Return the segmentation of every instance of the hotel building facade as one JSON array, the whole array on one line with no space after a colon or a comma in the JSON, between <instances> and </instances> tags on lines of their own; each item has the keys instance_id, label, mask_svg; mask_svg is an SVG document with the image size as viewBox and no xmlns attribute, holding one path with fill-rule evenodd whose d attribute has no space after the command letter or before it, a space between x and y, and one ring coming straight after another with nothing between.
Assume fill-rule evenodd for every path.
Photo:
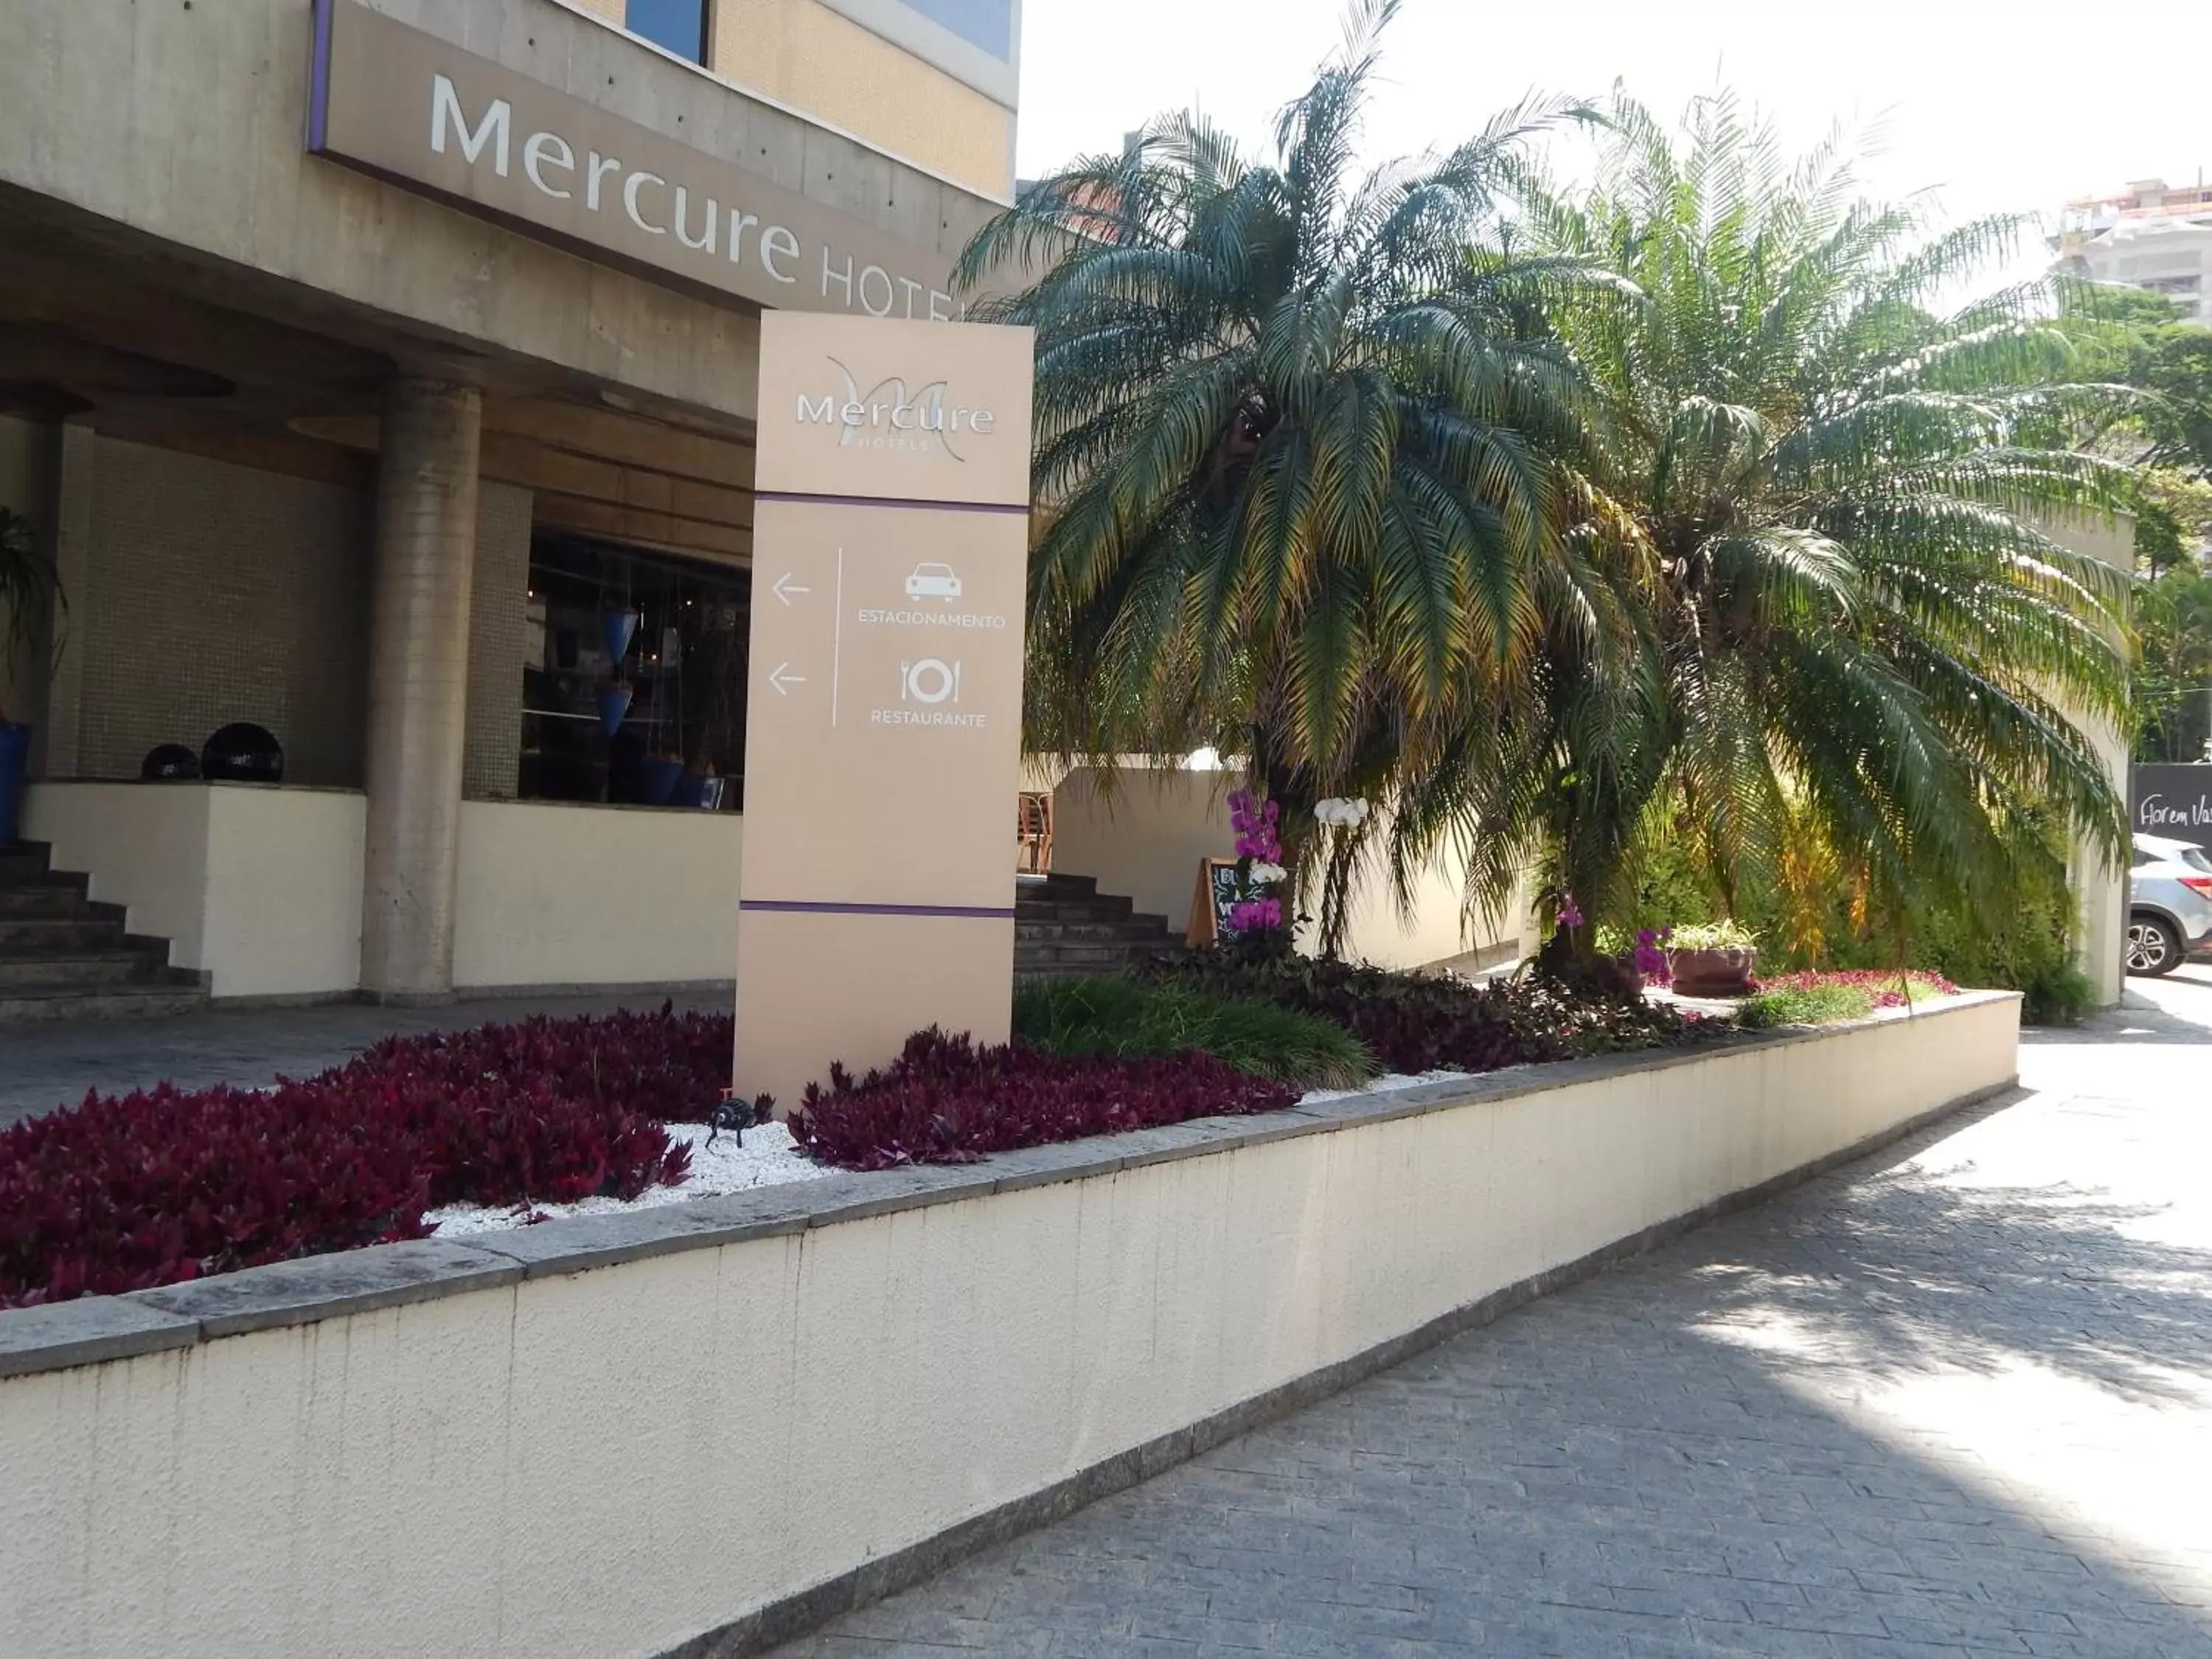
<instances>
[{"instance_id":1,"label":"hotel building facade","mask_svg":"<svg viewBox=\"0 0 2212 1659\"><path fill-rule=\"evenodd\" d=\"M59 568L67 611L16 662L4 708L33 731L22 834L126 915L134 940L215 999L441 998L505 990L713 984L731 980L741 844L759 319L764 307L951 318L954 258L1012 191L1020 0L21 0L0 23L0 494ZM88 972L76 988L116 1005L125 988Z\"/></svg>"}]
</instances>

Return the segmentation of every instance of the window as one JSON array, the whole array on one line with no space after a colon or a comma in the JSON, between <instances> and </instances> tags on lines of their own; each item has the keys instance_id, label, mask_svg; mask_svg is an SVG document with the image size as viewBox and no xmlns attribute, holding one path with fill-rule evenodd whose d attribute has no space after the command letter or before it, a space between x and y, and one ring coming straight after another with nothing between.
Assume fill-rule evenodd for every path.
<instances>
[{"instance_id":1,"label":"window","mask_svg":"<svg viewBox=\"0 0 2212 1659\"><path fill-rule=\"evenodd\" d=\"M746 648L750 630L749 571L540 531L532 541L524 651L522 745L517 792L525 799L739 810L744 759Z\"/></svg>"},{"instance_id":2,"label":"window","mask_svg":"<svg viewBox=\"0 0 2212 1659\"><path fill-rule=\"evenodd\" d=\"M629 31L693 63L703 64L706 58L707 0L628 0L626 26Z\"/></svg>"},{"instance_id":3,"label":"window","mask_svg":"<svg viewBox=\"0 0 2212 1659\"><path fill-rule=\"evenodd\" d=\"M1011 61L1013 49L1012 0L906 0L914 9L957 36L1004 62Z\"/></svg>"}]
</instances>

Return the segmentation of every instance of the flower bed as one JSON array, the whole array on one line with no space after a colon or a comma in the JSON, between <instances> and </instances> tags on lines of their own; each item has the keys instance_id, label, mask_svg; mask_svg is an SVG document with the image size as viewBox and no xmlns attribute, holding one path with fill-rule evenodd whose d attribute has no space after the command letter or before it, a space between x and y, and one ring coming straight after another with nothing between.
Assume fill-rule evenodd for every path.
<instances>
[{"instance_id":1,"label":"flower bed","mask_svg":"<svg viewBox=\"0 0 2212 1659\"><path fill-rule=\"evenodd\" d=\"M384 1042L338 1068L261 1091L222 1086L185 1091L166 1085L119 1097L88 1096L80 1105L0 1130L0 1307L135 1290L295 1256L426 1235L425 1211L456 1202L503 1206L636 1194L685 1176L690 1154L672 1143L664 1122L705 1119L726 1085L732 1021L663 1011L555 1022L543 1019Z\"/></svg>"},{"instance_id":2,"label":"flower bed","mask_svg":"<svg viewBox=\"0 0 2212 1659\"><path fill-rule=\"evenodd\" d=\"M968 1160L993 1152L1296 1104L1308 1085L1359 1083L1382 1065L1400 1077L1461 1073L1692 1041L1708 1030L1674 1010L1525 981L1498 988L1266 953L1227 951L1173 965L1149 986L1119 981L1120 999L1065 993L1051 1002L1049 1038L990 1049L934 1032L918 1034L890 1067L811 1091L788 1129L690 1179L728 1077L729 1017L644 1013L504 1025L386 1041L342 1066L269 1090L160 1088L103 1097L0 1131L0 1308L126 1291L307 1255L680 1198L804 1176L793 1150L817 1166L862 1170Z\"/></svg>"},{"instance_id":3,"label":"flower bed","mask_svg":"<svg viewBox=\"0 0 2212 1659\"><path fill-rule=\"evenodd\" d=\"M1410 1074L1441 1070L1476 1073L1589 1054L1674 1046L1714 1034L1693 1015L1665 1005L1587 994L1534 976L1480 987L1447 975L1413 974L1292 956L1251 954L1231 950L1201 953L1158 965L1152 972L1170 981L1192 985L1224 995L1263 1001L1334 1022L1349 1030L1394 1073Z\"/></svg>"},{"instance_id":4,"label":"flower bed","mask_svg":"<svg viewBox=\"0 0 2212 1659\"><path fill-rule=\"evenodd\" d=\"M1958 994L1958 988L1936 974L1916 971L1905 975L1887 971L1810 971L1776 976L1758 985L1737 1008L1736 1021L1746 1029L1766 1029L1786 1024L1822 1024L1863 1018L1880 1008L1892 1008Z\"/></svg>"},{"instance_id":5,"label":"flower bed","mask_svg":"<svg viewBox=\"0 0 2212 1659\"><path fill-rule=\"evenodd\" d=\"M1877 969L1874 970L1814 970L1762 976L1754 982L1758 991L1804 991L1832 987L1854 987L1865 990L1872 1008L1886 1008L1906 1006L1908 988L1913 1002L1959 994L1960 988L1939 974L1928 970Z\"/></svg>"},{"instance_id":6,"label":"flower bed","mask_svg":"<svg viewBox=\"0 0 2212 1659\"><path fill-rule=\"evenodd\" d=\"M1296 1085L1239 1071L1206 1054L1132 1060L1051 1055L1013 1045L986 1048L933 1030L916 1034L894 1064L857 1080L835 1066L830 1089L811 1085L789 1127L798 1146L819 1161L860 1170L914 1164L970 1162L988 1153L1179 1122L1200 1115L1239 1115L1282 1109L1297 1103L1302 1091Z\"/></svg>"},{"instance_id":7,"label":"flower bed","mask_svg":"<svg viewBox=\"0 0 2212 1659\"><path fill-rule=\"evenodd\" d=\"M662 1012L525 1023L386 1041L340 1067L265 1090L158 1088L101 1097L0 1131L0 1309L127 1291L292 1258L453 1231L523 1224L542 1214L586 1213L802 1176L787 1156L716 1165L692 1183L694 1151L727 1085L732 1021L728 1018ZM973 1046L925 1033L887 1073L839 1084L811 1104L798 1147L819 1164L860 1168L971 1158L982 1152L1212 1115L1278 1109L1299 1097L1297 1085L1246 1074L1200 1054L1152 1060L1076 1058ZM792 1144L769 1131L764 1153Z\"/></svg>"}]
</instances>

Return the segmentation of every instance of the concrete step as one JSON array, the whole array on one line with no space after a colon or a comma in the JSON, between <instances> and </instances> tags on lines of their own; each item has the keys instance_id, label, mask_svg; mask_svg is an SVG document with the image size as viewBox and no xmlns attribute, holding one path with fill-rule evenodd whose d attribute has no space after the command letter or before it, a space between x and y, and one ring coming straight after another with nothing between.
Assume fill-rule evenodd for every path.
<instances>
[{"instance_id":1,"label":"concrete step","mask_svg":"<svg viewBox=\"0 0 2212 1659\"><path fill-rule=\"evenodd\" d=\"M1097 879L1091 877L1060 872L1052 872L1041 879L1017 880L1017 896L1033 895L1050 899L1091 896L1097 894Z\"/></svg>"},{"instance_id":2,"label":"concrete step","mask_svg":"<svg viewBox=\"0 0 2212 1659\"><path fill-rule=\"evenodd\" d=\"M142 985L105 987L70 985L24 986L0 988L0 1026L73 1019L98 1020L160 1018L197 1012L207 1006L207 992L196 985L151 983Z\"/></svg>"},{"instance_id":3,"label":"concrete step","mask_svg":"<svg viewBox=\"0 0 2212 1659\"><path fill-rule=\"evenodd\" d=\"M1113 972L1128 964L1133 958L1130 948L1117 943L1044 943L1018 948L1017 963L1066 967L1081 966L1100 972Z\"/></svg>"},{"instance_id":4,"label":"concrete step","mask_svg":"<svg viewBox=\"0 0 2212 1659\"><path fill-rule=\"evenodd\" d=\"M83 917L90 914L82 879L74 882L50 878L43 881L15 883L0 885L0 922L22 918L74 916Z\"/></svg>"},{"instance_id":5,"label":"concrete step","mask_svg":"<svg viewBox=\"0 0 2212 1659\"><path fill-rule=\"evenodd\" d=\"M164 978L169 971L165 954L137 949L118 948L77 952L40 951L0 957L0 996L16 987L113 986L149 983Z\"/></svg>"},{"instance_id":6,"label":"concrete step","mask_svg":"<svg viewBox=\"0 0 2212 1659\"><path fill-rule=\"evenodd\" d=\"M1120 924L1110 921L1035 921L1017 917L1017 940L1114 942L1123 937Z\"/></svg>"},{"instance_id":7,"label":"concrete step","mask_svg":"<svg viewBox=\"0 0 2212 1659\"><path fill-rule=\"evenodd\" d=\"M0 846L0 886L41 881L46 875L50 867L48 848L41 843L17 842L11 846Z\"/></svg>"},{"instance_id":8,"label":"concrete step","mask_svg":"<svg viewBox=\"0 0 2212 1659\"><path fill-rule=\"evenodd\" d=\"M111 917L82 915L15 916L0 915L0 959L29 952L87 951L118 947L125 942L122 924Z\"/></svg>"},{"instance_id":9,"label":"concrete step","mask_svg":"<svg viewBox=\"0 0 2212 1659\"><path fill-rule=\"evenodd\" d=\"M1102 896L1094 898L1074 900L1019 900L1016 906L1017 918L1041 921L1077 922L1121 921L1133 914L1133 902L1126 897Z\"/></svg>"}]
</instances>

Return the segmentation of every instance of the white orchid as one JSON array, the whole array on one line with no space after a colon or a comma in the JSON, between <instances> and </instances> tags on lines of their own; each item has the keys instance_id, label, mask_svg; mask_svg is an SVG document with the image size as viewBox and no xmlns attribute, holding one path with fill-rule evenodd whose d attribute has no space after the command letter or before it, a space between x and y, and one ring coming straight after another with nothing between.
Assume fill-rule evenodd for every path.
<instances>
[{"instance_id":1,"label":"white orchid","mask_svg":"<svg viewBox=\"0 0 2212 1659\"><path fill-rule=\"evenodd\" d=\"M1365 820L1370 811L1370 804L1362 799L1328 798L1317 802L1314 809L1316 821L1323 826L1348 829L1356 827Z\"/></svg>"},{"instance_id":2,"label":"white orchid","mask_svg":"<svg viewBox=\"0 0 2212 1659\"><path fill-rule=\"evenodd\" d=\"M1249 866L1249 875L1251 881L1256 885L1269 885L1279 883L1285 879L1288 872L1284 867L1271 862L1255 861Z\"/></svg>"}]
</instances>

